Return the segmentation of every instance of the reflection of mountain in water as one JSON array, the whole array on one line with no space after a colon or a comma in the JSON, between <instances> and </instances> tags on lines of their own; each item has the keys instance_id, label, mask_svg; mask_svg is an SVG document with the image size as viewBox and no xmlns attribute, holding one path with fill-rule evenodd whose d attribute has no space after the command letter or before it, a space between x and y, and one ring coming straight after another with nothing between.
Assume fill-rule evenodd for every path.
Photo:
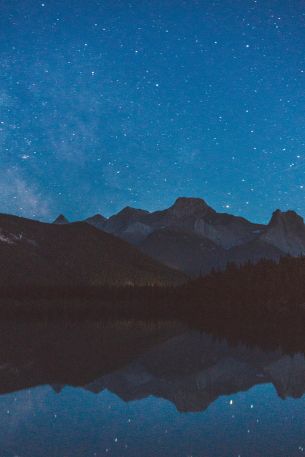
<instances>
[{"instance_id":1,"label":"reflection of mountain in water","mask_svg":"<svg viewBox=\"0 0 305 457\"><path fill-rule=\"evenodd\" d=\"M288 396L299 397L305 392L305 360L303 354L298 354L291 356L283 355L279 352L265 352L257 348L251 348L241 345L232 348L224 341L216 341L210 336L195 332L191 332L174 337L150 350L138 357L126 367L113 373L108 374L88 385L87 389L96 392L107 389L117 394L125 401L140 399L152 395L170 400L176 406L179 411L199 411L204 409L221 395L227 395L248 389L258 384L265 383L273 383L282 399Z\"/></svg>"},{"instance_id":2,"label":"reflection of mountain in water","mask_svg":"<svg viewBox=\"0 0 305 457\"><path fill-rule=\"evenodd\" d=\"M2 393L42 384L51 384L58 393L64 385L82 386L93 392L98 392L108 389L126 401L139 399L152 395L170 400L181 411L199 411L205 409L220 396L236 393L262 383L272 383L281 397L300 397L305 391L305 359L303 354L287 355L279 351L265 351L257 347L250 347L242 344L231 346L224 340L216 339L206 334L193 331L188 331L178 324L172 323L149 324L125 322L110 322L102 324L85 323L81 324L2 324L0 331L0 389Z\"/></svg>"}]
</instances>

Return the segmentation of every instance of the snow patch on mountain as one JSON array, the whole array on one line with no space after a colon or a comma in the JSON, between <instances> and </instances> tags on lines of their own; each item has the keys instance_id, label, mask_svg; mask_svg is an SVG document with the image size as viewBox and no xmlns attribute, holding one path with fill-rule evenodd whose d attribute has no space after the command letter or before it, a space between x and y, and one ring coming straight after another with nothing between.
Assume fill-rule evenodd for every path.
<instances>
[{"instance_id":1,"label":"snow patch on mountain","mask_svg":"<svg viewBox=\"0 0 305 457\"><path fill-rule=\"evenodd\" d=\"M0 242L3 243L12 244L10 245L15 244L14 237L14 235L9 236L6 234L4 234L1 230L0 232Z\"/></svg>"}]
</instances>

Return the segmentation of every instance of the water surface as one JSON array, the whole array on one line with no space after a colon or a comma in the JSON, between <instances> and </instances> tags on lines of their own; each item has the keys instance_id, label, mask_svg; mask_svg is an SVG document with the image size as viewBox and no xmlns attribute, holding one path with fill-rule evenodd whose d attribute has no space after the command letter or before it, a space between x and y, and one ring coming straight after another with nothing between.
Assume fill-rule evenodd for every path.
<instances>
[{"instance_id":1,"label":"water surface","mask_svg":"<svg viewBox=\"0 0 305 457\"><path fill-rule=\"evenodd\" d=\"M305 453L305 358L301 352L288 354L279 349L268 349L243 343L231 345L226 339L191 330L172 322L157 323L109 322L108 323L58 324L19 323L1 324L0 343L0 457L34 457L139 456L144 457L159 456L228 457L233 456L294 457Z\"/></svg>"}]
</instances>

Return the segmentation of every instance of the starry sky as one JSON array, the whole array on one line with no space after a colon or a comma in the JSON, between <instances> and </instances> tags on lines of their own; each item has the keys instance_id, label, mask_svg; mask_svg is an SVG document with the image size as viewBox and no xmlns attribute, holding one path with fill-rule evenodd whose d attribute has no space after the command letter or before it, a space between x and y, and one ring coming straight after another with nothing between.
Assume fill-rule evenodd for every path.
<instances>
[{"instance_id":1,"label":"starry sky","mask_svg":"<svg viewBox=\"0 0 305 457\"><path fill-rule=\"evenodd\" d=\"M178 195L202 197L215 209L241 215L259 222L267 222L273 209L295 209L305 217L305 4L303 0L69 0L0 0L0 211L49 221L61 212L73 221L99 212L108 216L128 205L153 210L168 207Z\"/></svg>"}]
</instances>

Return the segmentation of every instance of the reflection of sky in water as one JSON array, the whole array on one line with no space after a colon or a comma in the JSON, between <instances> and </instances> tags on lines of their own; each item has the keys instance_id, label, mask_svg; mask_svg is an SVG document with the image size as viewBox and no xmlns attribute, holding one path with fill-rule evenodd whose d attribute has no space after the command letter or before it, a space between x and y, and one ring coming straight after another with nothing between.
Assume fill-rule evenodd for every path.
<instances>
[{"instance_id":1,"label":"reflection of sky in water","mask_svg":"<svg viewBox=\"0 0 305 457\"><path fill-rule=\"evenodd\" d=\"M302 455L305 448L304 420L305 416L305 397L297 400L292 399L280 400L271 384L257 386L248 391L229 396L220 397L203 413L178 413L174 405L168 401L152 397L137 401L126 403L107 391L97 395L84 390L67 387L58 395L49 387L40 387L0 396L0 443L1 457L80 457L108 455L119 457L126 456L150 457L154 456L197 457L239 457L291 457Z\"/></svg>"}]
</instances>

